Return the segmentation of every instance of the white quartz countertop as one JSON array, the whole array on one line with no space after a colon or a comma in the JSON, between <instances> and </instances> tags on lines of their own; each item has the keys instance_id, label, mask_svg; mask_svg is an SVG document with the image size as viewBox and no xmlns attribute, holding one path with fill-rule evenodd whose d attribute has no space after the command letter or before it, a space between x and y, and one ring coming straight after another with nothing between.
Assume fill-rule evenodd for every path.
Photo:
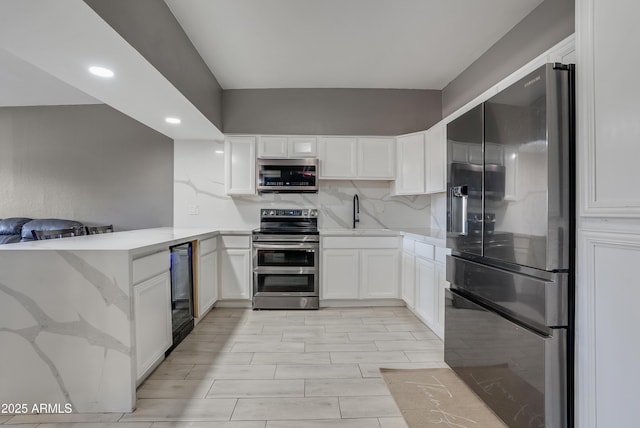
<instances>
[{"instance_id":1,"label":"white quartz countertop","mask_svg":"<svg viewBox=\"0 0 640 428\"><path fill-rule=\"evenodd\" d=\"M403 235L413 239L428 242L442 247L446 247L446 232L440 229L422 228L408 228L404 229L400 228L396 229L350 229L328 228L326 229L320 229L321 236L396 236Z\"/></svg>"},{"instance_id":2,"label":"white quartz countertop","mask_svg":"<svg viewBox=\"0 0 640 428\"><path fill-rule=\"evenodd\" d=\"M319 229L320 235L323 236L397 236L400 234L398 230L384 229L350 229L330 228L325 229Z\"/></svg>"},{"instance_id":3,"label":"white quartz countertop","mask_svg":"<svg viewBox=\"0 0 640 428\"><path fill-rule=\"evenodd\" d=\"M135 230L93 235L36 241L32 241L10 244L0 245L0 251L31 250L66 250L70 251L85 250L134 250L157 245L171 245L193 239L197 239L205 235L217 235L222 232L208 228L184 228L163 227L157 228ZM249 234L249 231L242 234Z\"/></svg>"}]
</instances>

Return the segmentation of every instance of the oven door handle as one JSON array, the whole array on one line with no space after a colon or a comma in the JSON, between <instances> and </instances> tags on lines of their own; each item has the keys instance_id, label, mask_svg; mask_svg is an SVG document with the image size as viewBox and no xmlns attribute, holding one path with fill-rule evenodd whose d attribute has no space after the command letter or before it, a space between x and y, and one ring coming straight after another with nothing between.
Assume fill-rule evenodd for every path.
<instances>
[{"instance_id":1,"label":"oven door handle","mask_svg":"<svg viewBox=\"0 0 640 428\"><path fill-rule=\"evenodd\" d=\"M289 242L285 244L277 244L255 243L254 241L253 246L254 249L291 249L295 250L300 249L304 249L313 251L317 251L319 249L319 245L317 243L313 244L309 243L299 243Z\"/></svg>"}]
</instances>

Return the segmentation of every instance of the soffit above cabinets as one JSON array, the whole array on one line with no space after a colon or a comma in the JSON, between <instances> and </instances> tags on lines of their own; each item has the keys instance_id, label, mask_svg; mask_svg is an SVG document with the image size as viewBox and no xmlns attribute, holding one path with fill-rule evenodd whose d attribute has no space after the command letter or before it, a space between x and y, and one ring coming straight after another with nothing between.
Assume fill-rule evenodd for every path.
<instances>
[{"instance_id":1,"label":"soffit above cabinets","mask_svg":"<svg viewBox=\"0 0 640 428\"><path fill-rule=\"evenodd\" d=\"M164 0L200 54L224 89L291 88L357 88L442 89L543 1L540 0L242 0Z\"/></svg>"},{"instance_id":2,"label":"soffit above cabinets","mask_svg":"<svg viewBox=\"0 0 640 428\"><path fill-rule=\"evenodd\" d=\"M85 99L105 103L138 121L174 139L223 139L223 134L158 71L82 0L70 0L46 2L35 0L4 0L0 6L0 60L5 57L21 61L42 71L33 75L49 74L59 87L71 86L75 97L85 94ZM87 69L95 64L114 70L115 76L111 79L102 79L90 74ZM165 123L165 117L178 117L182 120L178 126ZM0 73L0 85L6 76Z\"/></svg>"}]
</instances>

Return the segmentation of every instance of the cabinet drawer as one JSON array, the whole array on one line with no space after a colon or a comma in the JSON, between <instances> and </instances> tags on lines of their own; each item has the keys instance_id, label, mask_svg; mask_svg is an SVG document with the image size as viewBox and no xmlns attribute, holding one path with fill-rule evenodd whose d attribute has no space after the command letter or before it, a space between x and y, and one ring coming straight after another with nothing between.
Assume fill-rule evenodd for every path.
<instances>
[{"instance_id":1,"label":"cabinet drawer","mask_svg":"<svg viewBox=\"0 0 640 428\"><path fill-rule=\"evenodd\" d=\"M412 239L404 238L403 241L403 249L405 252L414 253L415 249L415 241Z\"/></svg>"},{"instance_id":2,"label":"cabinet drawer","mask_svg":"<svg viewBox=\"0 0 640 428\"><path fill-rule=\"evenodd\" d=\"M331 248L340 249L345 248L360 249L358 248L367 249L375 249L382 248L397 249L399 246L398 237L325 237L323 240L323 248Z\"/></svg>"},{"instance_id":3,"label":"cabinet drawer","mask_svg":"<svg viewBox=\"0 0 640 428\"><path fill-rule=\"evenodd\" d=\"M434 247L433 245L422 242L416 242L415 245L415 254L419 257L432 260L434 259Z\"/></svg>"},{"instance_id":4,"label":"cabinet drawer","mask_svg":"<svg viewBox=\"0 0 640 428\"><path fill-rule=\"evenodd\" d=\"M435 260L440 263L445 263L446 259L447 249L443 247L435 247Z\"/></svg>"},{"instance_id":5,"label":"cabinet drawer","mask_svg":"<svg viewBox=\"0 0 640 428\"><path fill-rule=\"evenodd\" d=\"M135 284L169 270L170 268L170 254L168 250L166 250L133 260L132 265L132 272L133 284Z\"/></svg>"},{"instance_id":6,"label":"cabinet drawer","mask_svg":"<svg viewBox=\"0 0 640 428\"><path fill-rule=\"evenodd\" d=\"M217 248L217 237L215 237L206 239L200 241L199 244L200 255L204 255L212 252L216 250Z\"/></svg>"},{"instance_id":7,"label":"cabinet drawer","mask_svg":"<svg viewBox=\"0 0 640 428\"><path fill-rule=\"evenodd\" d=\"M242 248L246 249L250 248L250 236L240 236L228 235L221 237L222 241L222 246L225 248Z\"/></svg>"}]
</instances>

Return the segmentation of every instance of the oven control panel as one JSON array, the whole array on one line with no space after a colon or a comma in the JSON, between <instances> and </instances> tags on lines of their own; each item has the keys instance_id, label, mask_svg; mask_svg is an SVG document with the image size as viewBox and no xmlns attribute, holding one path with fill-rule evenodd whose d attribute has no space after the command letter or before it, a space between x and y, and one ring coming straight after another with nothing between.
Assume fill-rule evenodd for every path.
<instances>
[{"instance_id":1,"label":"oven control panel","mask_svg":"<svg viewBox=\"0 0 640 428\"><path fill-rule=\"evenodd\" d=\"M314 218L318 216L318 209L261 209L261 218L285 217L288 218Z\"/></svg>"}]
</instances>

